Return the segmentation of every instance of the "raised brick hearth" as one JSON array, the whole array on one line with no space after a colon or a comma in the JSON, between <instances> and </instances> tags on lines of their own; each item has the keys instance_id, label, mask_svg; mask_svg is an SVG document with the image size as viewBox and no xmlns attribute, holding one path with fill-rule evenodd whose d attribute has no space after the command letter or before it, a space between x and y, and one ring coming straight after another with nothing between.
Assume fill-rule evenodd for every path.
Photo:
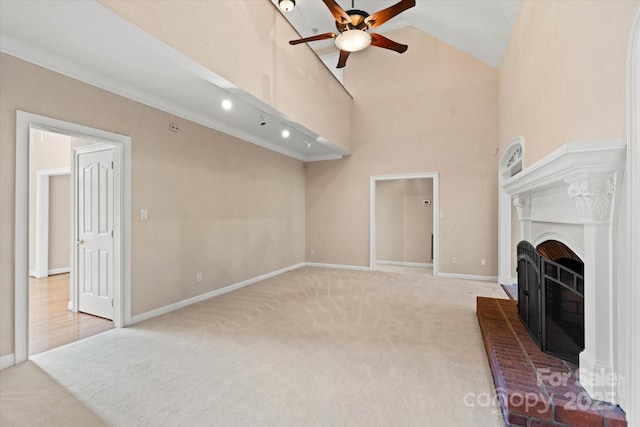
<instances>
[{"instance_id":1,"label":"raised brick hearth","mask_svg":"<svg viewBox=\"0 0 640 427\"><path fill-rule=\"evenodd\" d=\"M622 427L627 425L624 412L617 406L604 402L592 400L577 379L577 366L542 352L534 342L518 317L517 301L478 297L477 302L477 315L506 426L540 427L544 426L609 427Z\"/></svg>"}]
</instances>

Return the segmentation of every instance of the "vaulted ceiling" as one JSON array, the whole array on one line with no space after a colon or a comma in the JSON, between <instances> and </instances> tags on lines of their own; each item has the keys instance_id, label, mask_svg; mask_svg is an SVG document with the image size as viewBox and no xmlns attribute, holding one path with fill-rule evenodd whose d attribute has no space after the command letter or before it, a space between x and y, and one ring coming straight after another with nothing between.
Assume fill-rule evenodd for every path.
<instances>
[{"instance_id":1,"label":"vaulted ceiling","mask_svg":"<svg viewBox=\"0 0 640 427\"><path fill-rule=\"evenodd\" d=\"M347 153L312 131L292 121L277 111L191 59L150 35L94 1L0 1L0 51L112 92L303 161L338 159ZM444 1L418 0L416 6L376 30L381 32L412 25L493 66L498 67L520 5L520 0ZM334 31L333 18L320 0L298 0L296 9L286 16L302 36L311 35L315 28L320 32ZM396 3L392 0L355 0L355 6L374 12ZM224 99L231 100L232 108L226 111L221 105ZM264 117L265 125L261 126L258 120L247 120L247 117ZM350 9L351 1L339 0L344 9ZM285 129L290 132L288 137L282 137Z\"/></svg>"},{"instance_id":2,"label":"vaulted ceiling","mask_svg":"<svg viewBox=\"0 0 640 427\"><path fill-rule=\"evenodd\" d=\"M521 0L417 0L416 5L377 28L376 33L383 33L408 26L413 26L497 69L499 67L521 4ZM325 4L319 0L297 0L295 9L283 14L303 37L336 31L335 21ZM345 11L353 8L365 11L372 14L396 3L400 0L336 0ZM309 43L314 50L319 50L333 45L333 40ZM278 0L272 0L276 5Z\"/></svg>"}]
</instances>

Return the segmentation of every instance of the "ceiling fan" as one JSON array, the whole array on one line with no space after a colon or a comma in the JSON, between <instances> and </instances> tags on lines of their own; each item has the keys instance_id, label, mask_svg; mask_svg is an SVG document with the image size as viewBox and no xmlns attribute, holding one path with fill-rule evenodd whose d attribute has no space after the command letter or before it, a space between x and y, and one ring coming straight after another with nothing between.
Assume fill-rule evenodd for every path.
<instances>
[{"instance_id":1,"label":"ceiling fan","mask_svg":"<svg viewBox=\"0 0 640 427\"><path fill-rule=\"evenodd\" d=\"M323 0L335 19L339 35L333 32L325 33L305 38L290 41L290 45L335 38L335 43L340 51L337 68L343 68L350 53L362 50L371 45L403 53L407 50L408 46L393 41L379 34L373 33L367 33L369 29L379 26L401 13L415 5L415 0L402 0L389 7L370 15L365 11L354 9L346 11L334 0Z\"/></svg>"}]
</instances>

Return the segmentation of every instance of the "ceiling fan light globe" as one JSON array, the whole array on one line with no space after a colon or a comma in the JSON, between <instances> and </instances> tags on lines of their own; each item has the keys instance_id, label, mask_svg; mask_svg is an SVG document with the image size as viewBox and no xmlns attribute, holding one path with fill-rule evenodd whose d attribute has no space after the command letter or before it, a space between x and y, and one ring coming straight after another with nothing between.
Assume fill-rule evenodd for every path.
<instances>
[{"instance_id":1,"label":"ceiling fan light globe","mask_svg":"<svg viewBox=\"0 0 640 427\"><path fill-rule=\"evenodd\" d=\"M294 9L295 5L295 0L279 0L279 7L285 12L289 12Z\"/></svg>"},{"instance_id":2,"label":"ceiling fan light globe","mask_svg":"<svg viewBox=\"0 0 640 427\"><path fill-rule=\"evenodd\" d=\"M372 40L370 35L366 32L362 30L353 29L355 30L346 30L336 37L335 42L336 46L341 50L350 52L354 52L362 50L366 48L370 45Z\"/></svg>"}]
</instances>

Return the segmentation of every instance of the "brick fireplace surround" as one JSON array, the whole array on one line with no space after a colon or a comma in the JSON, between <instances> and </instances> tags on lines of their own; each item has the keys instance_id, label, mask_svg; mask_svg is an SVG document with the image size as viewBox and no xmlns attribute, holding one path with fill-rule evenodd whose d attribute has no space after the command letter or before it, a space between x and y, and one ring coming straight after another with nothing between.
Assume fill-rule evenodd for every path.
<instances>
[{"instance_id":1,"label":"brick fireplace surround","mask_svg":"<svg viewBox=\"0 0 640 427\"><path fill-rule=\"evenodd\" d=\"M518 317L517 301L478 297L477 302L477 315L503 416L507 426L537 427L564 427L568 426L585 427L623 427L627 425L624 413L618 406L591 399L576 377L577 366L545 353L539 349Z\"/></svg>"}]
</instances>

